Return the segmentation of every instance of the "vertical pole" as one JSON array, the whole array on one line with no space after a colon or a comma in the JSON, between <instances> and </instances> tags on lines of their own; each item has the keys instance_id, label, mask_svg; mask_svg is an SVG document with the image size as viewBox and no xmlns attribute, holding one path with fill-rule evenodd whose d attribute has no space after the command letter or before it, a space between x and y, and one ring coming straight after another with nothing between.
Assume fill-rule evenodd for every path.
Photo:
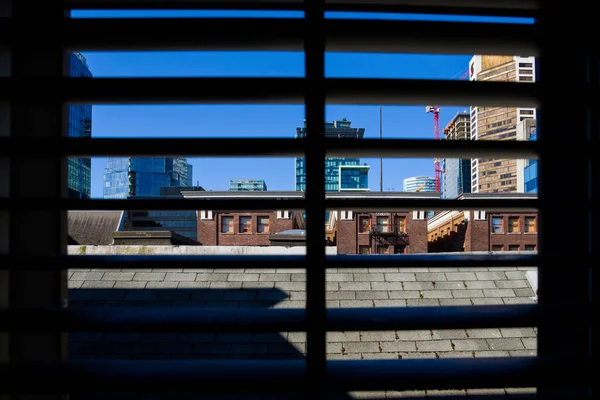
<instances>
[{"instance_id":1,"label":"vertical pole","mask_svg":"<svg viewBox=\"0 0 600 400\"><path fill-rule=\"evenodd\" d=\"M383 138L382 133L382 104L380 104L379 111L379 121L380 139L382 139ZM383 181L382 162L383 158L381 156L380 161L380 192L383 192Z\"/></svg>"},{"instance_id":2,"label":"vertical pole","mask_svg":"<svg viewBox=\"0 0 600 400\"><path fill-rule=\"evenodd\" d=\"M324 206L325 194L325 103L326 99L324 66L325 58L324 0L305 0L305 29L304 33L306 84L305 100L306 114L307 138L305 153L306 157L307 251L307 300L306 304L307 330L307 355L306 362L308 382L308 395L311 399L326 398L326 376L327 372L326 351L325 250L325 225L323 219L326 210Z\"/></svg>"}]
</instances>

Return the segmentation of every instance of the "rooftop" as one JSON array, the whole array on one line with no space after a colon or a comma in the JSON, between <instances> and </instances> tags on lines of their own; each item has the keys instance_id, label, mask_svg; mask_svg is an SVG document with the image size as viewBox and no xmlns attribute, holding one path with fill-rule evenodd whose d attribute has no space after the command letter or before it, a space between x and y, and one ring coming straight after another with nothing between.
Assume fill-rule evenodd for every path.
<instances>
[{"instance_id":1,"label":"rooftop","mask_svg":"<svg viewBox=\"0 0 600 400\"><path fill-rule=\"evenodd\" d=\"M120 225L123 215L123 211L68 211L68 225L69 243L72 244L86 245L90 244L99 245L109 245L113 243L113 232L117 231Z\"/></svg>"},{"instance_id":2,"label":"rooftop","mask_svg":"<svg viewBox=\"0 0 600 400\"><path fill-rule=\"evenodd\" d=\"M79 269L69 271L70 306L75 308L120 307L166 307L173 308L192 307L230 309L257 308L304 308L306 304L306 274L304 269L277 268L261 269L217 269L207 268L166 270L146 268L119 271ZM433 307L450 306L533 304L537 301L526 276L527 271L536 269L525 267L500 268L347 268L327 268L327 308ZM70 358L75 359L300 359L306 355L306 337L304 333L282 332L278 334L240 333L157 334L147 332L127 333L71 333ZM327 339L328 359L358 360L393 359L536 356L538 330L534 327L519 328L473 329L452 330L329 332ZM466 396L483 392L466 388L449 394ZM515 393L517 389L496 389L484 393L505 394ZM415 396L432 395L439 392L410 392ZM406 393L378 392L377 396L401 395Z\"/></svg>"}]
</instances>

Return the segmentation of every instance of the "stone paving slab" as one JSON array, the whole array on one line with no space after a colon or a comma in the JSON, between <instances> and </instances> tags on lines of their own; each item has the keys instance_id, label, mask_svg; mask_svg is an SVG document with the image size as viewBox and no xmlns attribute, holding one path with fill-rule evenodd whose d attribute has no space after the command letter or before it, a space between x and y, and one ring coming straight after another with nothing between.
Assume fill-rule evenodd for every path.
<instances>
[{"instance_id":1,"label":"stone paving slab","mask_svg":"<svg viewBox=\"0 0 600 400\"><path fill-rule=\"evenodd\" d=\"M303 308L306 304L306 275L304 269L243 269L231 270L198 268L174 270L141 269L137 270L74 270L69 273L70 306L75 308L146 307L180 308L184 307L213 308ZM489 268L423 269L338 269L327 272L327 307L430 307L472 305L535 304L534 294L524 276L526 270ZM292 359L303 358L306 353L306 335L302 332L282 332L278 334L254 333L91 333L73 332L70 336L70 359ZM468 358L516 356L535 356L537 349L537 331L534 327L516 328L434 330L408 331L400 329L392 331L328 332L327 355L330 360L356 360L434 358ZM458 392L384 392L352 393L349 398L404 398L408 395L436 398L441 395L471 397L488 392L477 389ZM517 394L504 389L490 389L490 393L505 395L507 399Z\"/></svg>"}]
</instances>

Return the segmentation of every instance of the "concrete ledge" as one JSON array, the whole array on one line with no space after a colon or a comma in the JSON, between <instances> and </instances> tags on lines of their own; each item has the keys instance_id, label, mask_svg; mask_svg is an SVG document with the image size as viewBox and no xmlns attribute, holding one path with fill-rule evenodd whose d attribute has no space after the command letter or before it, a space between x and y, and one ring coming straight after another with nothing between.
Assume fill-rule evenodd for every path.
<instances>
[{"instance_id":1,"label":"concrete ledge","mask_svg":"<svg viewBox=\"0 0 600 400\"><path fill-rule=\"evenodd\" d=\"M100 246L88 246L70 245L68 248L68 255L148 255L152 254L159 255L302 255L306 254L306 246L294 246L290 247L282 246L275 246L271 247L267 246L210 246L144 245L122 245ZM337 255L337 247L326 247L326 255Z\"/></svg>"}]
</instances>

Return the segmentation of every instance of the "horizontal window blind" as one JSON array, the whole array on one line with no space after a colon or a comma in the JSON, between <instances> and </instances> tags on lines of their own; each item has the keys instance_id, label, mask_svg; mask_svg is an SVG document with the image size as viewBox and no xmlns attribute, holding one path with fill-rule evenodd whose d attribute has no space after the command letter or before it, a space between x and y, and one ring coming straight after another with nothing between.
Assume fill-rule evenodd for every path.
<instances>
[{"instance_id":1,"label":"horizontal window blind","mask_svg":"<svg viewBox=\"0 0 600 400\"><path fill-rule=\"evenodd\" d=\"M539 398L591 398L592 264L598 264L595 233L598 168L595 149L598 142L598 52L587 2L577 0L566 3L528 0L312 0L308 1L122 0L70 0L42 2L0 0L0 232L1 306L0 392L53 394L90 390L223 392L234 391L266 393L292 387L312 398L325 398L327 391L537 387ZM283 201L286 208L307 210L307 256L238 257L214 256L66 256L66 210L179 209L265 210L281 208ZM306 192L301 199L265 200L71 200L66 198L66 157L177 155L183 152L192 156L302 156L306 158ZM67 268L181 268L186 266L220 268L307 268L307 309L233 310L76 310L65 307ZM326 209L380 210L421 209L457 209L539 210L540 252L536 255L407 255L400 258L380 256L325 256L323 218ZM342 199L325 195L325 156L388 157L501 157L539 159L539 198L522 200ZM539 266L539 303L535 305L327 310L325 296L326 268L432 267ZM305 104L308 136L304 139L76 139L66 137L64 104ZM538 141L436 141L397 139L352 141L324 138L325 104L427 104L538 107ZM253 331L262 332L307 332L307 359L239 362L157 360L75 362L66 360L65 331L137 331L159 332ZM67 52L74 51L152 50L238 50L305 51L305 78L112 78L74 79L63 76ZM326 333L330 331L479 328L538 326L539 352L536 358L397 360L326 360ZM538 56L539 80L532 84L398 79L337 79L325 77L325 52L356 52L524 55ZM69 19L70 9L215 9L304 11L303 19L230 18ZM328 11L531 17L535 24L435 21L435 16L422 21L379 21L324 18ZM564 29L567 20L581 29ZM27 180L36 175L35 186Z\"/></svg>"}]
</instances>

